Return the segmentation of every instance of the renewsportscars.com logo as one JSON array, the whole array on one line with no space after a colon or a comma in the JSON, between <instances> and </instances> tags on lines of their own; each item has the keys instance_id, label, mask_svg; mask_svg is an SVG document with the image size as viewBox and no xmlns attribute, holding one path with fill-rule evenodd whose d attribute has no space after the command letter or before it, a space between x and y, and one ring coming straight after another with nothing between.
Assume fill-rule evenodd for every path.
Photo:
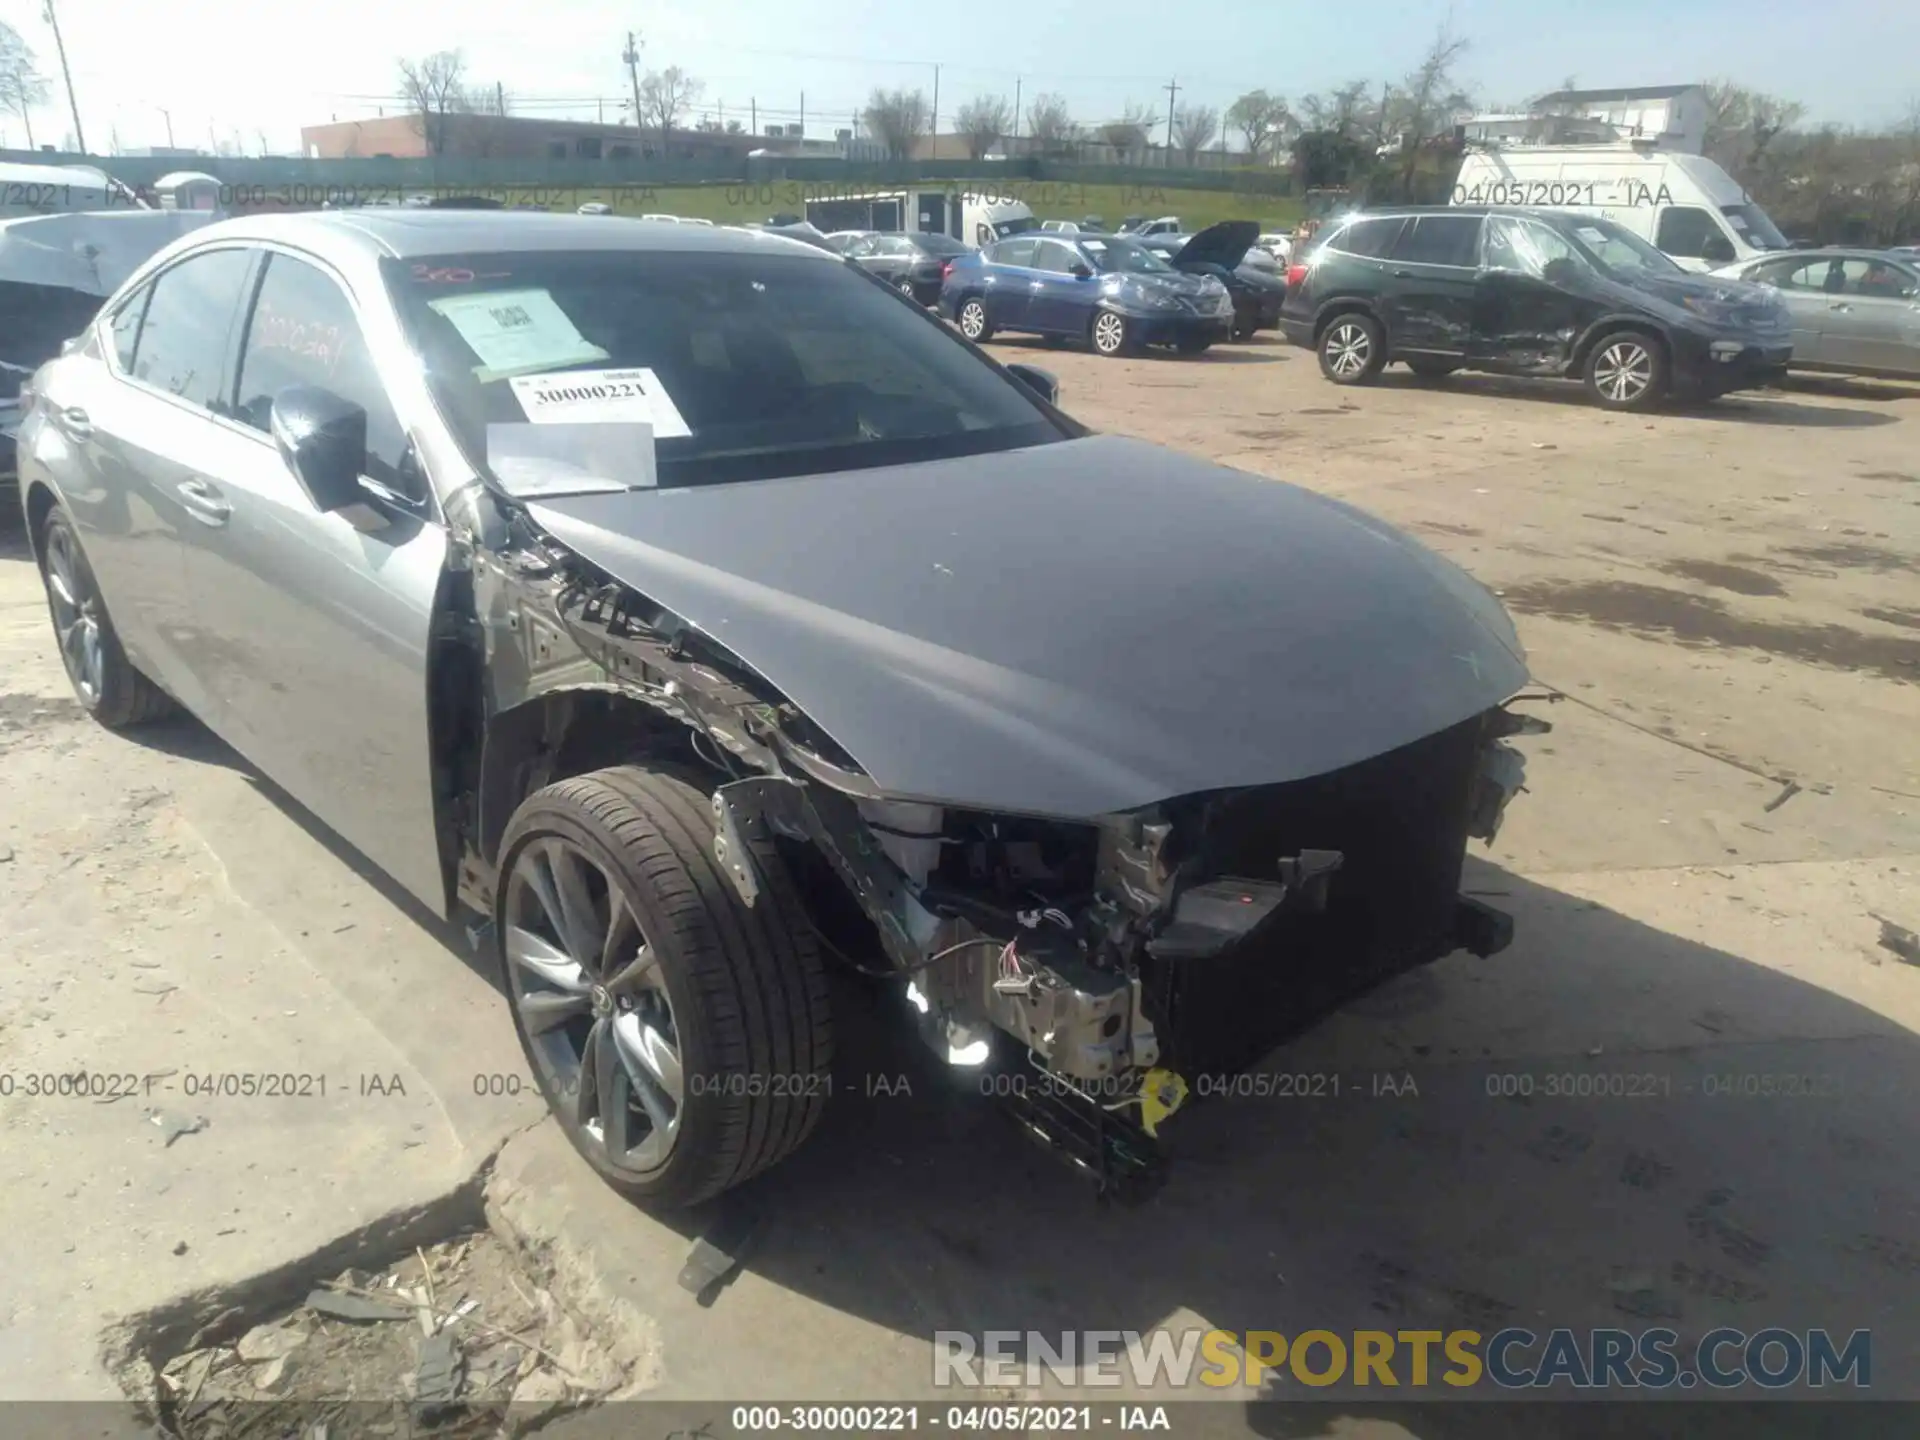
<instances>
[{"instance_id":1,"label":"renewsportscars.com logo","mask_svg":"<svg viewBox=\"0 0 1920 1440\"><path fill-rule=\"evenodd\" d=\"M1871 1385L1871 1332L1855 1329L1840 1343L1825 1329L1716 1329L1690 1342L1671 1329L1555 1328L1542 1334L1515 1326L1486 1335L1470 1330L1231 1332L1220 1330L934 1332L933 1383L937 1386L1038 1386L1047 1381L1071 1387L1261 1388L1270 1384L1396 1388L1497 1386L1506 1389L1730 1389L1749 1384L1770 1390Z\"/></svg>"}]
</instances>

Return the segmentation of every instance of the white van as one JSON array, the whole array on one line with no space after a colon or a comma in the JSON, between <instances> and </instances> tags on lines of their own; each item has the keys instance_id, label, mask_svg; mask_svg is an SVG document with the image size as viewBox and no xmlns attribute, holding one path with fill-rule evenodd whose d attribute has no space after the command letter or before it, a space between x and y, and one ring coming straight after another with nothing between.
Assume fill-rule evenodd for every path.
<instances>
[{"instance_id":1,"label":"white van","mask_svg":"<svg viewBox=\"0 0 1920 1440\"><path fill-rule=\"evenodd\" d=\"M1707 157L1627 142L1615 144L1527 147L1468 152L1451 193L1453 205L1513 205L1593 213L1609 218L1655 245L1686 269L1700 271L1790 246L1767 215L1725 171Z\"/></svg>"},{"instance_id":2,"label":"white van","mask_svg":"<svg viewBox=\"0 0 1920 1440\"><path fill-rule=\"evenodd\" d=\"M908 231L946 235L976 248L1008 236L1040 228L1028 204L1013 197L968 191L932 189L882 192L808 200L805 206L805 219L823 231L855 230L893 232Z\"/></svg>"}]
</instances>

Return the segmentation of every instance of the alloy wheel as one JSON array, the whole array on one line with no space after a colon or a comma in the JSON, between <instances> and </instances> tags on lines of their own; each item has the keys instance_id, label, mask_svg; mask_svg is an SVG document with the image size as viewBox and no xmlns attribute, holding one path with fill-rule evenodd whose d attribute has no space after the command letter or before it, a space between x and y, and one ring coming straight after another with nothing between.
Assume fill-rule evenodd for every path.
<instances>
[{"instance_id":1,"label":"alloy wheel","mask_svg":"<svg viewBox=\"0 0 1920 1440\"><path fill-rule=\"evenodd\" d=\"M76 552L70 532L63 527L49 527L45 576L60 653L71 682L89 707L99 703L104 682L104 658L102 649L100 601Z\"/></svg>"},{"instance_id":2,"label":"alloy wheel","mask_svg":"<svg viewBox=\"0 0 1920 1440\"><path fill-rule=\"evenodd\" d=\"M547 834L532 840L517 853L506 881L504 944L511 995L544 1087L556 1107L567 1106L572 1126L604 1151L608 1163L620 1170L651 1170L663 1163L674 1146L685 1096L680 1039L660 965L624 896L598 861L570 840Z\"/></svg>"},{"instance_id":3,"label":"alloy wheel","mask_svg":"<svg viewBox=\"0 0 1920 1440\"><path fill-rule=\"evenodd\" d=\"M985 317L984 310L979 301L968 301L962 308L959 319L961 332L971 340L979 340L985 328Z\"/></svg>"},{"instance_id":4,"label":"alloy wheel","mask_svg":"<svg viewBox=\"0 0 1920 1440\"><path fill-rule=\"evenodd\" d=\"M1654 359L1645 344L1632 340L1618 340L1606 346L1594 363L1593 382L1596 390L1607 400L1617 403L1629 403L1641 397L1651 385L1654 375Z\"/></svg>"},{"instance_id":5,"label":"alloy wheel","mask_svg":"<svg viewBox=\"0 0 1920 1440\"><path fill-rule=\"evenodd\" d=\"M1366 328L1355 322L1337 322L1326 338L1325 346L1328 368L1339 378L1354 378L1364 372L1371 358L1372 342Z\"/></svg>"},{"instance_id":6,"label":"alloy wheel","mask_svg":"<svg viewBox=\"0 0 1920 1440\"><path fill-rule=\"evenodd\" d=\"M1093 338L1095 347L1103 354L1111 355L1118 352L1124 343L1125 335L1125 323L1121 317L1110 312L1102 312L1094 321Z\"/></svg>"}]
</instances>

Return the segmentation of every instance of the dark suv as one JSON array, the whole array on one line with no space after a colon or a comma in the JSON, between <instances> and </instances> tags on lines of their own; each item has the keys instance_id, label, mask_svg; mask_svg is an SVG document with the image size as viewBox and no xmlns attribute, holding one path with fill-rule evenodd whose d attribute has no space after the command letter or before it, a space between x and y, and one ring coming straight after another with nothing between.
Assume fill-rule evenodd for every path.
<instances>
[{"instance_id":1,"label":"dark suv","mask_svg":"<svg viewBox=\"0 0 1920 1440\"><path fill-rule=\"evenodd\" d=\"M1462 367L1511 374L1582 379L1600 405L1618 409L1648 408L1666 397L1706 398L1779 380L1791 356L1791 319L1780 300L1762 287L1693 274L1609 220L1580 214L1486 207L1410 208L1354 214L1329 227L1312 251L1290 269L1280 327L1292 342L1317 349L1323 373L1336 384L1366 384L1390 361L1404 362L1419 375L1435 379Z\"/></svg>"}]
</instances>

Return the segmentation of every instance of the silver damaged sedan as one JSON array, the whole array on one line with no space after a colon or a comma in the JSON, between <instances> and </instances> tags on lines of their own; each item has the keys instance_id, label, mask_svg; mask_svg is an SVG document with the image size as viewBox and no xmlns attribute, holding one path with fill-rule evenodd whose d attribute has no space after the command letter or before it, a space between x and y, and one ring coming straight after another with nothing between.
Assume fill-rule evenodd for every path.
<instances>
[{"instance_id":1,"label":"silver damaged sedan","mask_svg":"<svg viewBox=\"0 0 1920 1440\"><path fill-rule=\"evenodd\" d=\"M838 255L769 233L580 216L396 208L222 221L135 269L77 341L30 379L19 436L21 497L62 660L81 703L116 730L186 709L438 914L466 914L491 950L533 1076L574 1145L610 1184L651 1205L693 1204L766 1169L807 1137L831 1094L834 996L874 986L931 1048L1103 1187L1131 1193L1164 1177L1161 1132L1201 1077L1242 1069L1347 996L1460 948L1491 955L1509 941L1508 917L1459 891L1468 838L1491 839L1524 773L1512 736L1544 727L1511 704L1528 677L1513 625L1489 591L1420 544L1343 503L1074 423L1044 370L1001 364Z\"/></svg>"}]
</instances>

